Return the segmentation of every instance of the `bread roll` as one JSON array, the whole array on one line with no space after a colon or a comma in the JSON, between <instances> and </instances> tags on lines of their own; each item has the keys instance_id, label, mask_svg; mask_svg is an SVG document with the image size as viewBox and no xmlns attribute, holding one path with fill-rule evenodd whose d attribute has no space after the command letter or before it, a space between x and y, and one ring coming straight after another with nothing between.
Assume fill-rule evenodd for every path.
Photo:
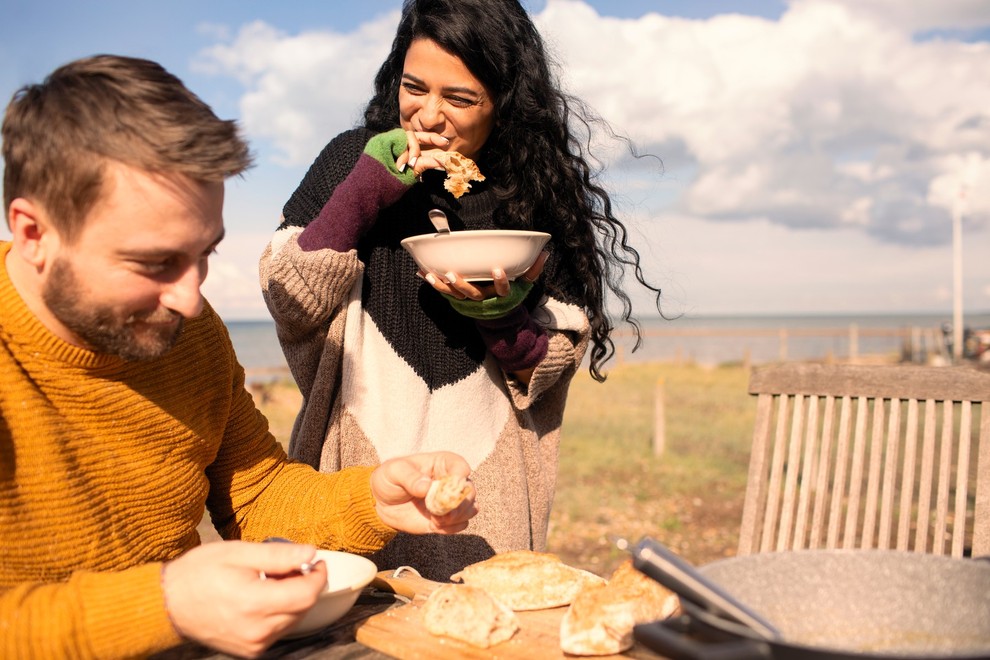
<instances>
[{"instance_id":1,"label":"bread roll","mask_svg":"<svg viewBox=\"0 0 990 660\"><path fill-rule=\"evenodd\" d=\"M445 584L433 591L422 607L423 624L428 632L460 640L477 647L488 648L511 638L519 628L518 620L511 610L481 589L467 585Z\"/></svg>"},{"instance_id":2,"label":"bread roll","mask_svg":"<svg viewBox=\"0 0 990 660\"><path fill-rule=\"evenodd\" d=\"M432 482L425 500L425 506L433 515L442 516L457 508L467 496L470 488L469 483L466 479L458 475L447 475Z\"/></svg>"},{"instance_id":3,"label":"bread roll","mask_svg":"<svg viewBox=\"0 0 990 660\"><path fill-rule=\"evenodd\" d=\"M497 554L486 560L468 566L450 578L454 581L481 588L513 610L518 611L544 609L567 605L586 586L592 584L604 585L606 580L592 573L565 565L556 555L531 551L513 551Z\"/></svg>"},{"instance_id":4,"label":"bread roll","mask_svg":"<svg viewBox=\"0 0 990 660\"><path fill-rule=\"evenodd\" d=\"M560 634L560 646L565 653L585 656L618 654L634 646L633 628L636 624L654 621L668 617L677 609L679 602L675 594L633 567L632 561L628 560L619 566L607 584L589 586L576 596L561 621Z\"/></svg>"},{"instance_id":5,"label":"bread roll","mask_svg":"<svg viewBox=\"0 0 990 660\"><path fill-rule=\"evenodd\" d=\"M474 161L455 151L440 152L436 157L448 174L443 185L455 198L459 198L471 188L471 181L484 181L485 177L481 173Z\"/></svg>"}]
</instances>

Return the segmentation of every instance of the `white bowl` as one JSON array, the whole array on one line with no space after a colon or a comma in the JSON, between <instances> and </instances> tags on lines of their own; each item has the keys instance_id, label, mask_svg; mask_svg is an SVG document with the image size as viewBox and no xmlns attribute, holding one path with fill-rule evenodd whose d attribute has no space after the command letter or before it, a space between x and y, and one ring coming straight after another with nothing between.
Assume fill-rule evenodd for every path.
<instances>
[{"instance_id":1,"label":"white bowl","mask_svg":"<svg viewBox=\"0 0 990 660\"><path fill-rule=\"evenodd\" d=\"M550 238L550 234L543 232L516 230L465 230L442 234L424 234L402 239L401 244L411 255L422 270L442 275L452 271L468 281L492 280L492 269L501 268L511 281L524 273L535 261L541 251Z\"/></svg>"},{"instance_id":2,"label":"white bowl","mask_svg":"<svg viewBox=\"0 0 990 660\"><path fill-rule=\"evenodd\" d=\"M340 551L318 550L315 557L325 562L328 575L327 589L319 597L315 605L292 627L285 633L284 637L295 637L305 635L333 623L345 614L355 603L362 589L372 582L377 573L377 566L365 557Z\"/></svg>"}]
</instances>

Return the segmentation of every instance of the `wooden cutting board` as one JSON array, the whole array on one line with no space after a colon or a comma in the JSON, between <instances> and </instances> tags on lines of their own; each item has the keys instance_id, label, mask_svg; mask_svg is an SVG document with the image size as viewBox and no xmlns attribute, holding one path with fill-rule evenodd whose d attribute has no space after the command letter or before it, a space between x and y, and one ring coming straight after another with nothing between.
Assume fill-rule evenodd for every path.
<instances>
[{"instance_id":1,"label":"wooden cutting board","mask_svg":"<svg viewBox=\"0 0 990 660\"><path fill-rule=\"evenodd\" d=\"M421 608L429 594L441 584L411 575L392 577L390 572L382 572L372 585L411 598L411 602L375 615L359 624L356 630L356 638L360 643L400 660L510 659L531 660L535 658L554 660L574 660L576 656L567 656L561 650L559 644L559 629L566 607L543 610L516 612L521 629L509 640L488 649L482 649L457 640L433 635L424 629L421 617ZM596 656L600 658L631 658L654 659L660 656L638 645L624 654L617 656Z\"/></svg>"}]
</instances>

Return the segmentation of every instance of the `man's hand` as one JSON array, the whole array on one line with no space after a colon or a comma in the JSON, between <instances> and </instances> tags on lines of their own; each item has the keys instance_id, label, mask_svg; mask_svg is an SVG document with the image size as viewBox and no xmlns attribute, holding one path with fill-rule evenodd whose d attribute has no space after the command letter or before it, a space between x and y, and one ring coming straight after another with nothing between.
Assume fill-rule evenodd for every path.
<instances>
[{"instance_id":1,"label":"man's hand","mask_svg":"<svg viewBox=\"0 0 990 660\"><path fill-rule=\"evenodd\" d=\"M468 479L472 470L460 455L448 452L418 454L386 461L371 474L371 486L378 514L383 522L398 530L416 534L431 533L454 534L465 529L470 518L478 512L475 504L476 492L472 483L465 499L457 508L442 516L435 516L428 511L424 501L432 481L449 474L456 474Z\"/></svg>"},{"instance_id":2,"label":"man's hand","mask_svg":"<svg viewBox=\"0 0 990 660\"><path fill-rule=\"evenodd\" d=\"M327 584L326 566L320 561L306 576L296 572L303 563L314 559L314 546L283 543L262 544L232 541L209 543L195 548L164 566L162 583L166 604L174 626L182 636L221 651L244 657L256 657L271 645L313 605ZM262 572L270 578L261 580Z\"/></svg>"}]
</instances>

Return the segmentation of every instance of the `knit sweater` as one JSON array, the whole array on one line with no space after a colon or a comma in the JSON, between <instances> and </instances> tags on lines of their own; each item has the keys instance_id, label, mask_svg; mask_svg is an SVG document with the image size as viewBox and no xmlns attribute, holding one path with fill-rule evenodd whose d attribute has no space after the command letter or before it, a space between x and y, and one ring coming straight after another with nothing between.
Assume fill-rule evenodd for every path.
<instances>
[{"instance_id":1,"label":"knit sweater","mask_svg":"<svg viewBox=\"0 0 990 660\"><path fill-rule=\"evenodd\" d=\"M399 244L402 237L434 231L426 215L430 207L444 209L453 229L494 229L493 212L499 202L488 183L474 183L470 193L456 200L443 189L443 172L429 171L394 204L384 209L352 250L300 248L302 228L318 216L336 187L349 175L372 132L360 128L337 137L324 150L285 207L282 224L260 260L261 282L287 361L305 399L293 430L290 455L328 472L418 451L449 450L463 455L471 466L480 511L463 533L453 536L400 534L373 558L382 569L411 564L429 579L444 580L464 566L503 551L519 549L545 550L550 510L555 490L560 428L568 386L585 353L590 330L586 316L575 302L542 295L544 288L534 289L526 303L532 318L547 334L547 350L527 386L502 371L486 346L473 319L459 315L439 293L416 276L417 265ZM349 217L338 219L346 228L355 225Z\"/></svg>"},{"instance_id":2,"label":"knit sweater","mask_svg":"<svg viewBox=\"0 0 990 660\"><path fill-rule=\"evenodd\" d=\"M135 363L72 346L53 335L33 315L13 287L4 264L11 244L0 242L0 540L0 657L136 657L156 652L181 642L168 620L160 584L161 564L200 544L196 529L206 505L218 530L227 539L259 540L272 535L367 554L383 546L396 533L377 518L370 488L370 468L357 468L331 475L317 473L308 466L288 461L244 387L244 377L222 322L210 307L186 324L177 345L164 357Z\"/></svg>"}]
</instances>

